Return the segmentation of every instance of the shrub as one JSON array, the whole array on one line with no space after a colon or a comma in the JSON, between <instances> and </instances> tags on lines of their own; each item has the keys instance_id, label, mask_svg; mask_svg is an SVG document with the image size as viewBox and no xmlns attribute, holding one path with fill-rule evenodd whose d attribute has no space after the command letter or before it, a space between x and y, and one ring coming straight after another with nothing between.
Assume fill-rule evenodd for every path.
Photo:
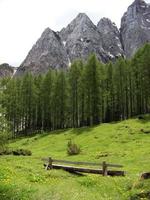
<instances>
[{"instance_id":1,"label":"shrub","mask_svg":"<svg viewBox=\"0 0 150 200\"><path fill-rule=\"evenodd\" d=\"M9 128L10 128L8 123L5 117L5 112L3 108L2 108L0 104L0 150L1 152L4 151L7 145L9 137Z\"/></svg>"},{"instance_id":2,"label":"shrub","mask_svg":"<svg viewBox=\"0 0 150 200\"><path fill-rule=\"evenodd\" d=\"M32 154L33 153L29 150L25 149L17 149L13 150L8 148L4 148L6 149L0 150L0 155L12 155L10 154L17 156L21 155L26 156L31 156Z\"/></svg>"},{"instance_id":3,"label":"shrub","mask_svg":"<svg viewBox=\"0 0 150 200\"><path fill-rule=\"evenodd\" d=\"M68 145L67 150L68 155L78 155L81 151L80 147L78 145L74 143L70 140L68 143L67 147Z\"/></svg>"},{"instance_id":4,"label":"shrub","mask_svg":"<svg viewBox=\"0 0 150 200\"><path fill-rule=\"evenodd\" d=\"M137 200L146 199L144 200L148 199L146 200L150 199L150 192L149 191L147 192L143 192L136 194L135 194L129 198L131 199L129 200Z\"/></svg>"},{"instance_id":5,"label":"shrub","mask_svg":"<svg viewBox=\"0 0 150 200\"><path fill-rule=\"evenodd\" d=\"M144 116L140 116L142 115L138 116L139 121L140 120L144 120Z\"/></svg>"},{"instance_id":6,"label":"shrub","mask_svg":"<svg viewBox=\"0 0 150 200\"><path fill-rule=\"evenodd\" d=\"M15 149L17 150L13 150L13 155L19 155L17 156L21 155L26 156L31 156L32 154L33 153L29 150L23 149Z\"/></svg>"},{"instance_id":7,"label":"shrub","mask_svg":"<svg viewBox=\"0 0 150 200\"><path fill-rule=\"evenodd\" d=\"M146 134L149 134L150 132L150 130L147 130L141 129L141 133L142 132Z\"/></svg>"},{"instance_id":8,"label":"shrub","mask_svg":"<svg viewBox=\"0 0 150 200\"><path fill-rule=\"evenodd\" d=\"M11 149L6 148L2 150L0 150L0 155L11 155L13 153Z\"/></svg>"}]
</instances>

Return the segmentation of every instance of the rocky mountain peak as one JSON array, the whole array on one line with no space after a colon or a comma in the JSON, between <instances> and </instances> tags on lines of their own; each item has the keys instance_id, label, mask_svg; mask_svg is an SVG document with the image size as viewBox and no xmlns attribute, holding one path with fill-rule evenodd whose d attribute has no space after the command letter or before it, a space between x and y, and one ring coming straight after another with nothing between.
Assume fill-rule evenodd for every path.
<instances>
[{"instance_id":1,"label":"rocky mountain peak","mask_svg":"<svg viewBox=\"0 0 150 200\"><path fill-rule=\"evenodd\" d=\"M130 5L138 5L145 4L147 3L143 0L136 0Z\"/></svg>"},{"instance_id":2,"label":"rocky mountain peak","mask_svg":"<svg viewBox=\"0 0 150 200\"><path fill-rule=\"evenodd\" d=\"M129 6L128 11L128 12L132 12L132 18L136 18L139 14L141 14L145 11L146 11L149 6L144 0L136 0Z\"/></svg>"},{"instance_id":3,"label":"rocky mountain peak","mask_svg":"<svg viewBox=\"0 0 150 200\"><path fill-rule=\"evenodd\" d=\"M51 39L52 38L58 41L61 41L61 39L58 33L52 30L48 27L48 28L45 29L41 36L41 38L47 39Z\"/></svg>"},{"instance_id":4,"label":"rocky mountain peak","mask_svg":"<svg viewBox=\"0 0 150 200\"><path fill-rule=\"evenodd\" d=\"M63 40L67 40L68 35L69 35L73 32L77 31L78 32L84 32L88 29L91 28L96 29L96 27L90 19L85 13L79 13L76 18L72 20L70 24L65 28L63 28L60 32L60 34L63 39Z\"/></svg>"},{"instance_id":5,"label":"rocky mountain peak","mask_svg":"<svg viewBox=\"0 0 150 200\"><path fill-rule=\"evenodd\" d=\"M112 31L119 35L119 31L115 23L113 22L108 18L103 18L98 22L97 27L100 32L103 31L102 29L104 29L105 32L107 33L111 31L112 33Z\"/></svg>"},{"instance_id":6,"label":"rocky mountain peak","mask_svg":"<svg viewBox=\"0 0 150 200\"><path fill-rule=\"evenodd\" d=\"M86 14L82 13L79 13L75 19L65 28L64 28L60 31L60 35L67 51L68 52L68 56L71 62L75 60L76 59L82 58L83 60L87 59L87 58L91 53L95 53L100 60L102 58L100 54L104 51L102 48L102 44L99 33L96 26L93 23Z\"/></svg>"},{"instance_id":7,"label":"rocky mountain peak","mask_svg":"<svg viewBox=\"0 0 150 200\"><path fill-rule=\"evenodd\" d=\"M71 21L71 23L67 26L72 26L73 27L87 24L95 25L93 23L88 16L84 13L80 13L75 17L76 18Z\"/></svg>"},{"instance_id":8,"label":"rocky mountain peak","mask_svg":"<svg viewBox=\"0 0 150 200\"><path fill-rule=\"evenodd\" d=\"M43 32L41 36L41 37L45 37L49 34L53 32L52 31L48 26Z\"/></svg>"},{"instance_id":9,"label":"rocky mountain peak","mask_svg":"<svg viewBox=\"0 0 150 200\"><path fill-rule=\"evenodd\" d=\"M61 68L67 68L69 61L68 63L68 58L66 50L62 44L61 38L57 32L55 32L49 28L46 28L39 39L36 43L32 48L28 54L26 58L17 71L16 76L18 75L22 75L25 72L31 72L34 74L38 74L42 72L42 73L46 73L50 68L56 68L54 69Z\"/></svg>"},{"instance_id":10,"label":"rocky mountain peak","mask_svg":"<svg viewBox=\"0 0 150 200\"><path fill-rule=\"evenodd\" d=\"M82 22L82 21L86 22L87 21L91 21L89 17L84 13L79 13L75 19L72 21L77 21Z\"/></svg>"}]
</instances>

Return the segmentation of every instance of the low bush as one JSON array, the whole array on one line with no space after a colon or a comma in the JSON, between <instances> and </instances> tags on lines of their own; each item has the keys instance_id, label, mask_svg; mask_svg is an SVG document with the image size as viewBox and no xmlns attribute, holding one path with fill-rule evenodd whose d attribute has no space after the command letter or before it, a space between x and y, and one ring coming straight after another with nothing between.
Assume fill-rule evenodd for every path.
<instances>
[{"instance_id":1,"label":"low bush","mask_svg":"<svg viewBox=\"0 0 150 200\"><path fill-rule=\"evenodd\" d=\"M70 140L68 143L67 151L68 155L78 155L81 151L80 147L76 144L74 143Z\"/></svg>"},{"instance_id":2,"label":"low bush","mask_svg":"<svg viewBox=\"0 0 150 200\"><path fill-rule=\"evenodd\" d=\"M23 155L24 156L31 156L32 154L33 153L29 150L25 149L17 149L13 150L8 148L4 148L6 149L0 150L0 155L12 155L10 154L17 156Z\"/></svg>"},{"instance_id":3,"label":"low bush","mask_svg":"<svg viewBox=\"0 0 150 200\"><path fill-rule=\"evenodd\" d=\"M14 152L10 149L6 148L2 150L0 150L0 155L10 155Z\"/></svg>"},{"instance_id":4,"label":"low bush","mask_svg":"<svg viewBox=\"0 0 150 200\"><path fill-rule=\"evenodd\" d=\"M25 149L15 149L17 150L13 150L13 155L17 155L17 156L21 155L26 156L31 156L32 154L33 153L29 150Z\"/></svg>"},{"instance_id":5,"label":"low bush","mask_svg":"<svg viewBox=\"0 0 150 200\"><path fill-rule=\"evenodd\" d=\"M143 200L141 199L145 200L143 199L147 200L150 199L150 191L146 192L142 192L137 194L135 194L129 198L131 199L129 200Z\"/></svg>"},{"instance_id":6,"label":"low bush","mask_svg":"<svg viewBox=\"0 0 150 200\"><path fill-rule=\"evenodd\" d=\"M139 120L144 120L144 116L141 115L139 116L138 117Z\"/></svg>"},{"instance_id":7,"label":"low bush","mask_svg":"<svg viewBox=\"0 0 150 200\"><path fill-rule=\"evenodd\" d=\"M141 129L141 133L142 132L146 134L150 134L150 130L147 130Z\"/></svg>"}]
</instances>

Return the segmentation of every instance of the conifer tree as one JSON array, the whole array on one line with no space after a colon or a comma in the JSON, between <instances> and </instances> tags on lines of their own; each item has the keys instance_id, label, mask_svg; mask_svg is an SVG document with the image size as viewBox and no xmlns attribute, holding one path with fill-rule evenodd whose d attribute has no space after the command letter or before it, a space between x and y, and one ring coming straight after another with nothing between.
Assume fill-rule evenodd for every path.
<instances>
[{"instance_id":1,"label":"conifer tree","mask_svg":"<svg viewBox=\"0 0 150 200\"><path fill-rule=\"evenodd\" d=\"M80 83L81 71L82 69L80 65L80 62L77 62L77 61L73 63L69 72L69 98L70 96L69 101L70 107L69 105L71 116L71 127L78 127L79 125L79 117L80 111L79 104L80 98L79 100L80 92L79 94L80 90L79 91L80 87Z\"/></svg>"},{"instance_id":2,"label":"conifer tree","mask_svg":"<svg viewBox=\"0 0 150 200\"><path fill-rule=\"evenodd\" d=\"M84 73L85 79L85 85L84 90L85 88L85 107L86 113L87 125L89 125L98 124L100 120L100 86L99 75L98 62L95 55L91 55L89 58L89 59L86 66L85 67L85 75Z\"/></svg>"},{"instance_id":3,"label":"conifer tree","mask_svg":"<svg viewBox=\"0 0 150 200\"><path fill-rule=\"evenodd\" d=\"M53 85L53 75L52 70L49 70L49 71L46 75L43 81L41 90L42 102L42 123L43 121L42 125L44 130L51 130L52 128L52 101Z\"/></svg>"},{"instance_id":4,"label":"conifer tree","mask_svg":"<svg viewBox=\"0 0 150 200\"><path fill-rule=\"evenodd\" d=\"M64 71L58 71L60 72L56 72L54 87L52 104L53 108L53 129L57 129L66 128L67 114L66 116L67 108L67 83L65 73Z\"/></svg>"}]
</instances>

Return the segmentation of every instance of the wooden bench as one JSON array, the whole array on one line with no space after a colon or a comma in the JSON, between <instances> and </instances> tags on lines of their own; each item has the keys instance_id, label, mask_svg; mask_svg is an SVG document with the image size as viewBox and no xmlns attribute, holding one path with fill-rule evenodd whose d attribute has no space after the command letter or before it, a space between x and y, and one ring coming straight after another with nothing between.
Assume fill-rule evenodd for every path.
<instances>
[{"instance_id":1,"label":"wooden bench","mask_svg":"<svg viewBox=\"0 0 150 200\"><path fill-rule=\"evenodd\" d=\"M108 170L108 167L112 167L119 168L123 167L122 165L114 164L109 164L104 161L105 162L100 163L82 162L69 161L53 159L50 157L49 158L45 158L41 159L48 162L43 164L46 170L53 169L62 169L69 172L76 173L80 172L85 173L102 174L104 176L108 176L106 175L113 176L125 176L125 171L112 170ZM98 169L90 168L86 168L74 166L70 166L67 164L73 165L77 165L81 166L83 165L92 166L96 166L101 168L102 169L96 168Z\"/></svg>"}]
</instances>

